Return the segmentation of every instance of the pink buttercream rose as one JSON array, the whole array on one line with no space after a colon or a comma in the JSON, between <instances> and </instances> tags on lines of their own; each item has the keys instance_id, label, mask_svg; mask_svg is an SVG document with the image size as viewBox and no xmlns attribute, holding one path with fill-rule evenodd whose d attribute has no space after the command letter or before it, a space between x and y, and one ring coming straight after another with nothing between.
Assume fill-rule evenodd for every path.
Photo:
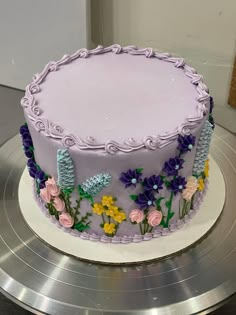
<instances>
[{"instance_id":1,"label":"pink buttercream rose","mask_svg":"<svg viewBox=\"0 0 236 315\"><path fill-rule=\"evenodd\" d=\"M144 218L144 214L143 211L142 211L139 209L135 209L131 211L129 215L129 217L132 223L133 222L140 223L142 222Z\"/></svg>"},{"instance_id":2,"label":"pink buttercream rose","mask_svg":"<svg viewBox=\"0 0 236 315\"><path fill-rule=\"evenodd\" d=\"M58 187L54 178L50 178L45 182L47 183L45 183L48 190L51 195L51 196L55 197L59 196L60 192L60 188Z\"/></svg>"},{"instance_id":3,"label":"pink buttercream rose","mask_svg":"<svg viewBox=\"0 0 236 315\"><path fill-rule=\"evenodd\" d=\"M45 188L41 189L40 190L40 196L45 203L50 203L51 199L51 195L48 190L46 186Z\"/></svg>"},{"instance_id":4,"label":"pink buttercream rose","mask_svg":"<svg viewBox=\"0 0 236 315\"><path fill-rule=\"evenodd\" d=\"M65 202L61 199L59 197L55 197L53 200L53 204L57 211L62 212L65 208Z\"/></svg>"},{"instance_id":5,"label":"pink buttercream rose","mask_svg":"<svg viewBox=\"0 0 236 315\"><path fill-rule=\"evenodd\" d=\"M62 213L61 213L59 217L59 221L62 226L66 228L71 228L74 224L74 218L71 217L68 213L64 212Z\"/></svg>"},{"instance_id":6,"label":"pink buttercream rose","mask_svg":"<svg viewBox=\"0 0 236 315\"><path fill-rule=\"evenodd\" d=\"M153 210L149 212L148 215L147 220L148 218L148 224L152 226L152 227L156 226L160 224L162 220L162 216L163 216L161 211L155 210Z\"/></svg>"},{"instance_id":7,"label":"pink buttercream rose","mask_svg":"<svg viewBox=\"0 0 236 315\"><path fill-rule=\"evenodd\" d=\"M187 181L186 188L183 190L182 195L185 200L190 201L193 195L196 191L198 187L198 180L193 176L191 176L187 178Z\"/></svg>"}]
</instances>

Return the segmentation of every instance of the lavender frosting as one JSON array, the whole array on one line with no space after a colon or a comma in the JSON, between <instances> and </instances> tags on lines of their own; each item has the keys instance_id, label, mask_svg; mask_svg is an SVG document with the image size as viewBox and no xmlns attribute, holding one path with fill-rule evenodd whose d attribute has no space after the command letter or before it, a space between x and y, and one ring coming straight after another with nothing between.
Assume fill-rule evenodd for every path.
<instances>
[{"instance_id":1,"label":"lavender frosting","mask_svg":"<svg viewBox=\"0 0 236 315\"><path fill-rule=\"evenodd\" d=\"M101 150L111 154L122 152L130 152L142 149L155 150L164 146L175 140L178 134L187 134L201 122L209 106L209 98L208 89L203 82L201 75L197 74L196 70L185 64L184 59L172 57L169 53L157 53L150 48L138 49L133 46L122 47L116 44L105 48L100 46L92 50L81 49L70 56L66 55L59 61L48 63L40 74L35 75L32 83L27 86L25 96L21 102L27 116L38 131L58 141L65 147L75 147L81 150Z\"/></svg>"}]
</instances>

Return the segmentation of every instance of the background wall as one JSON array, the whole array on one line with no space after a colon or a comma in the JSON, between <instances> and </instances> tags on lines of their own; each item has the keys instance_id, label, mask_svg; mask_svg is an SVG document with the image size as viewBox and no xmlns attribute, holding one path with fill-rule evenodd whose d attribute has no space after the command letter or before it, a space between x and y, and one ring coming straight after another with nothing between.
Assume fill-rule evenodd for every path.
<instances>
[{"instance_id":1,"label":"background wall","mask_svg":"<svg viewBox=\"0 0 236 315\"><path fill-rule=\"evenodd\" d=\"M88 46L88 38L90 37L89 28L90 9L89 0L71 0L67 1L59 0L22 0L18 1L14 0L8 0L6 1L0 1L0 84L2 84L22 89L30 82L33 74L40 71L48 61L59 59L66 53L72 53L80 48Z\"/></svg>"},{"instance_id":2,"label":"background wall","mask_svg":"<svg viewBox=\"0 0 236 315\"><path fill-rule=\"evenodd\" d=\"M183 56L187 62L197 69L199 73L203 74L211 93L214 97L217 107L215 113L219 123L223 120L229 122L236 131L236 111L227 105L229 87L231 78L232 68L234 58L236 50L236 0L164 0L92 0L92 39L95 45L99 43L106 45L114 43L118 43L122 45L128 45L132 44L143 47L152 47L162 51L167 51L180 56ZM231 117L233 114L234 120Z\"/></svg>"}]
</instances>

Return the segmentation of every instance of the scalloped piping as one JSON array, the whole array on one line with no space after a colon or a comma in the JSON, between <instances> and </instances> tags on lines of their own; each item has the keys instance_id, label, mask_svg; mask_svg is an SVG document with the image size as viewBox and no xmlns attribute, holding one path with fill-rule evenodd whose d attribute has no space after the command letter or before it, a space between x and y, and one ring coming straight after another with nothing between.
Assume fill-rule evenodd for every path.
<instances>
[{"instance_id":1,"label":"scalloped piping","mask_svg":"<svg viewBox=\"0 0 236 315\"><path fill-rule=\"evenodd\" d=\"M161 230L155 231L152 233L147 233L144 235L124 236L122 237L117 236L111 237L105 236L107 235L100 236L94 233L90 234L86 232L80 232L76 230L69 228L65 228L61 226L59 222L55 217L50 215L43 202L41 198L37 196L35 185L33 179L33 191L35 200L37 204L45 216L49 218L51 222L61 229L65 232L71 234L72 236L79 237L84 240L97 241L104 243L120 244L137 243L150 240L153 238L169 235L170 233L174 232L182 227L195 215L199 208L204 198L209 184L208 179L205 184L205 188L203 192L199 195L197 199L194 203L194 209L191 209L189 212L182 220L180 219L175 222L171 224L169 228L162 228Z\"/></svg>"},{"instance_id":2,"label":"scalloped piping","mask_svg":"<svg viewBox=\"0 0 236 315\"><path fill-rule=\"evenodd\" d=\"M126 153L142 149L155 150L164 147L176 139L179 134L185 135L190 133L193 128L202 121L203 117L208 111L207 106L209 99L208 88L203 82L203 77L197 73L195 69L187 65L182 58L177 58L172 56L168 53L160 53L156 52L151 48L138 49L134 46L121 47L118 43L113 45L105 48L99 46L94 50L81 49L71 55L65 55L57 62L49 62L44 68L42 72L33 76L33 82L29 84L26 88L25 96L21 100L22 107L27 111L29 118L33 123L38 132L43 132L45 136L50 137L56 140L60 140L63 145L68 148L74 146L81 150L103 150L110 154L114 154L119 151ZM117 54L122 53L127 53L133 55L143 55L149 58L154 57L164 61L173 63L175 67L182 68L186 76L191 77L191 83L195 85L199 96L197 98L198 104L197 115L193 117L189 117L171 133L162 133L158 135L147 136L143 138L143 141L138 142L132 138L126 140L122 143L110 140L104 143L98 141L92 137L82 139L71 134L64 134L63 128L52 122L42 117L42 110L36 102L34 95L40 92L40 84L50 72L58 70L60 66L79 58L86 58L90 55L94 55L102 53L108 53L112 52Z\"/></svg>"}]
</instances>

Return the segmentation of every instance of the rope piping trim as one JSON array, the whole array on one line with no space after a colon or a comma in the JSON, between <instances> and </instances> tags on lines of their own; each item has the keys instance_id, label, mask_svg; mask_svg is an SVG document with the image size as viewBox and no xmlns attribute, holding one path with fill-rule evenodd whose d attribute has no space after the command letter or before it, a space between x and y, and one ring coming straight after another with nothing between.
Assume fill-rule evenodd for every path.
<instances>
[{"instance_id":1,"label":"rope piping trim","mask_svg":"<svg viewBox=\"0 0 236 315\"><path fill-rule=\"evenodd\" d=\"M151 48L138 49L134 46L121 47L118 43L108 47L99 46L93 50L81 49L71 55L65 55L57 62L49 62L44 68L42 72L33 76L33 82L29 84L26 88L25 96L21 99L21 105L28 114L29 119L31 120L38 132L42 132L46 136L61 142L64 147L69 148L74 146L81 150L104 150L109 154L114 154L119 151L126 153L142 149L155 150L163 147L176 140L178 134L184 135L188 134L201 122L208 111L209 97L210 97L208 88L203 82L203 77L197 73L195 69L187 65L182 58L177 58L172 56L168 53L160 53L156 52ZM143 141L138 142L132 138L126 139L123 144L110 140L104 143L100 143L93 137L82 139L71 134L64 134L63 128L52 122L42 117L42 111L36 102L34 95L40 92L40 84L50 72L58 70L60 66L67 64L78 58L86 58L90 55L93 55L112 52L117 54L122 53L127 53L133 55L143 55L149 58L154 57L164 61L173 63L175 67L182 68L186 76L190 78L192 84L196 85L198 96L196 100L198 102L197 109L197 115L186 118L184 122L173 131L169 133L162 133L158 135L147 136L143 138Z\"/></svg>"}]
</instances>

